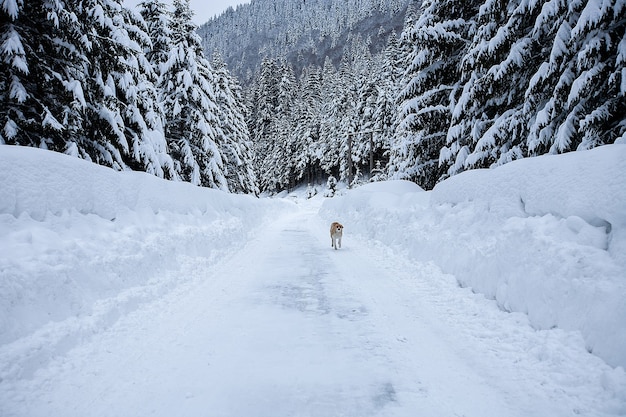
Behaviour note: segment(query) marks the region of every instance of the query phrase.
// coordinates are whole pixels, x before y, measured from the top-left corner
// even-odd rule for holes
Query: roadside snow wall
[[[416,185],[400,181],[367,185],[325,202],[321,210],[323,217],[344,223],[348,245],[350,232],[378,240],[417,260],[436,263],[443,271],[454,275],[460,284],[495,300],[504,310],[528,313],[530,323],[538,329],[558,328],[581,331],[588,349],[611,365],[626,367],[626,145],[608,145],[591,150],[519,160],[494,169],[468,171],[440,183],[430,192],[424,192]]]
[[[86,336],[114,322],[117,317],[190,282],[208,279],[197,272],[197,265],[212,265],[239,248],[252,238],[256,229],[281,211],[293,209],[293,203],[280,199],[259,199],[252,196],[236,195],[179,182],[166,181],[142,172],[120,172],[69,156],[40,149],[2,145],[0,151],[0,345],[14,342],[21,349],[36,353],[63,344],[63,338]],[[30,338],[22,344],[18,343],[21,338]]]

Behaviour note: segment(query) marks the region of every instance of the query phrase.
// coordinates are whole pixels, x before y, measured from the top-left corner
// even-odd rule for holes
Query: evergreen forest
[[[159,0],[144,0],[139,13],[126,9],[119,0],[1,1],[0,144],[34,146],[72,155],[120,170],[141,170],[163,178],[239,193],[278,192],[302,184],[325,181],[330,175],[350,184],[379,179],[408,179],[429,190],[446,178],[470,169],[494,167],[522,158],[577,151],[626,140],[626,0],[255,0],[227,11],[197,28],[187,0],[173,0],[171,6]]]

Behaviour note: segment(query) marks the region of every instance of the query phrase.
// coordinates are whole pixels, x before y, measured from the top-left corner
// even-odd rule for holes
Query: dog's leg
[[[341,248],[341,236],[339,236],[338,241],[338,247]]]

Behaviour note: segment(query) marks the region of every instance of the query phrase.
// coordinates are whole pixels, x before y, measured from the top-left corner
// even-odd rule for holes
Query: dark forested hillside
[[[388,37],[392,31],[401,32],[407,7],[413,0],[254,0],[250,3],[238,6],[236,10],[231,8],[197,28],[208,57],[218,51],[233,74],[244,82],[259,71],[264,58],[283,59],[291,65],[296,75],[300,74],[302,68],[313,65],[321,68],[327,56],[334,65],[338,66],[344,54],[345,47],[357,39],[367,43],[370,53],[375,54],[385,47]]]

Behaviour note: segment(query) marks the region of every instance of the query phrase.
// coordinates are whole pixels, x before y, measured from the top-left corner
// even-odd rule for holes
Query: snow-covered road
[[[86,338],[72,341],[65,351],[30,376],[15,382],[5,394],[4,416],[208,416],[212,417],[353,416],[598,416],[618,414],[622,404],[607,389],[606,365],[585,351],[579,333],[556,330],[536,331],[529,326],[526,315],[499,311],[495,303],[458,286],[454,277],[443,274],[435,264],[410,262],[377,243],[357,239],[346,229],[342,249],[331,250],[327,221],[317,215],[322,199],[300,201],[297,208],[262,226],[245,246],[216,263],[190,257],[178,273],[198,275],[200,279],[185,280],[172,291],[123,315],[110,326]]]

